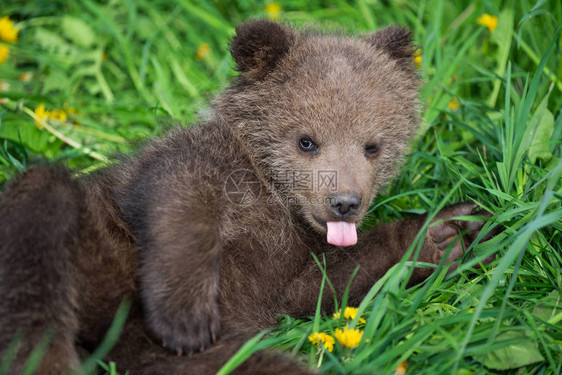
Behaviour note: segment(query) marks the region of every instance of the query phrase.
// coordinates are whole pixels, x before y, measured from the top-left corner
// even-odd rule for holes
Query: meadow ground
[[[448,278],[442,265],[426,283],[407,289],[408,269],[401,264],[391,270],[371,290],[357,310],[347,309],[345,300],[335,301],[344,312],[339,318],[318,314],[306,320],[280,316],[280,326],[249,342],[220,372],[226,374],[254,350],[274,346],[294,353],[306,364],[324,373],[431,374],[558,374],[562,372],[562,153],[562,64],[561,43],[562,3],[558,1],[470,1],[410,0],[390,1],[358,0],[351,2],[328,0],[262,2],[258,1],[149,0],[79,1],[4,0],[0,9],[0,184],[35,162],[62,161],[84,174],[110,163],[112,153],[130,151],[129,142],[162,134],[170,118],[190,125],[214,93],[226,85],[233,74],[227,43],[235,24],[252,17],[269,17],[299,25],[311,21],[352,32],[367,32],[392,22],[410,26],[420,47],[416,62],[425,81],[422,93],[424,125],[400,175],[374,203],[365,227],[427,211],[434,213],[450,202],[473,200],[494,214],[484,233],[500,223],[506,230],[490,241],[474,247],[475,255]],[[119,315],[105,345],[85,364],[84,371],[90,371],[114,339],[123,317]],[[493,263],[477,268],[478,262],[494,252],[499,252]],[[100,364],[109,373],[115,373],[113,364]],[[331,293],[328,278],[323,293]]]

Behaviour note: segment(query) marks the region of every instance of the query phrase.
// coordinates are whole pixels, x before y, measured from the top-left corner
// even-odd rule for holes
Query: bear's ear
[[[230,45],[230,50],[236,64],[236,69],[242,73],[247,72],[258,79],[262,78],[273,69],[282,56],[286,54],[289,49],[293,44],[295,39],[295,34],[291,29],[271,21],[265,20],[251,20],[236,27],[236,34],[233,38]]]
[[[406,64],[405,67],[410,67],[412,65],[416,48],[412,43],[413,37],[409,29],[405,27],[393,26],[388,26],[372,34],[364,35],[363,39],[375,47],[384,51],[389,54],[392,58],[397,60],[402,64]]]

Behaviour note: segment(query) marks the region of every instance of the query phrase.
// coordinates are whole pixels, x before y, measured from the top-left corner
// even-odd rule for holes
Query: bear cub
[[[356,265],[361,267],[350,288],[349,305],[357,305],[369,289],[390,267],[399,262],[427,219],[424,215],[361,232],[357,229],[375,196],[395,173],[420,124],[418,93],[420,81],[413,62],[414,48],[409,30],[393,26],[358,37],[326,34],[309,28],[300,31],[270,21],[254,20],[238,26],[230,48],[239,75],[211,104],[211,115],[196,126],[176,129],[165,137],[148,142],[135,156],[125,157],[108,168],[86,176],[74,177],[62,167],[33,167],[7,186],[0,199],[0,353],[6,354],[17,336],[10,373],[19,372],[33,349],[47,332],[50,340],[37,373],[56,374],[79,367],[80,357],[98,346],[124,297],[133,302],[121,339],[108,357],[122,369],[138,373],[215,373],[247,338],[276,322],[277,315],[309,316],[315,311],[322,275],[312,256],[325,257],[327,273],[340,299]],[[463,256],[463,251],[474,239],[484,223],[448,219],[473,213],[477,205],[462,203],[444,208],[435,219],[443,222],[427,230],[418,261],[439,263],[449,247],[453,246],[447,262]],[[251,373],[306,373],[274,353],[256,353],[237,371]],[[429,269],[416,268],[410,282],[419,282],[431,274]],[[331,293],[325,293],[322,308],[328,313],[333,306]]]

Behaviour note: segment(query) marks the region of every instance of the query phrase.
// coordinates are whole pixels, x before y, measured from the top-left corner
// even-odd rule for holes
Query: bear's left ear
[[[294,43],[296,35],[291,29],[274,22],[266,20],[251,20],[236,27],[236,34],[233,38],[230,45],[231,53],[236,63],[236,69],[243,73],[248,72],[258,79],[265,77],[275,66],[282,56],[283,57]]]
[[[388,26],[372,34],[367,34],[361,38],[375,47],[384,51],[406,68],[412,67],[416,47],[412,44],[413,38],[412,34],[408,28],[396,26]]]

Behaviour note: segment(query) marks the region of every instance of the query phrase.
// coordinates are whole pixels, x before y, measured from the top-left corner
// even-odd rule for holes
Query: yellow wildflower
[[[67,118],[67,113],[64,111],[59,109],[55,109],[51,111],[50,114],[49,118],[55,120],[63,122],[65,122]]]
[[[422,53],[421,49],[417,49],[414,53],[414,61],[417,67],[420,68],[422,67]]]
[[[211,51],[209,44],[205,43],[201,43],[199,46],[195,56],[197,60],[201,60],[210,55]]]
[[[358,346],[361,340],[363,334],[363,330],[353,329],[349,329],[347,326],[343,329],[336,329],[334,333],[335,337],[342,346],[350,348],[354,348]]]
[[[490,32],[493,32],[497,26],[498,22],[498,18],[496,16],[490,15],[485,13],[480,17],[477,19],[477,23],[484,26],[488,28]]]
[[[67,111],[60,109],[53,109],[51,112],[45,109],[44,103],[41,103],[34,111],[37,117],[42,120],[53,120],[61,122],[65,122],[67,119]],[[43,127],[39,121],[35,120],[36,125],[41,129]]]
[[[399,364],[395,371],[395,375],[403,375],[406,373],[408,366],[408,365],[407,361],[403,361],[403,362]]]
[[[38,118],[42,120],[46,120],[49,118],[50,114],[50,112],[45,110],[45,108],[44,103],[41,103],[34,111],[34,112]],[[39,121],[35,120],[34,120],[39,129],[43,128],[42,127],[42,125]]]
[[[279,15],[282,9],[280,5],[276,3],[271,3],[265,7],[265,11],[270,19],[274,19],[274,20],[279,18]]]
[[[8,16],[3,16],[5,17],[0,18],[0,39],[8,43],[13,43],[17,42],[18,36],[19,31],[13,27],[14,23]]]
[[[344,318],[350,320],[354,320],[358,312],[358,309],[353,307],[346,307],[344,311]],[[339,319],[341,315],[341,310],[334,313],[333,316],[334,319]],[[358,323],[365,324],[366,322],[367,321],[363,318],[361,316],[358,320]]]
[[[7,59],[9,54],[9,50],[8,46],[2,45],[0,45],[0,64],[4,63]]]
[[[327,334],[320,332],[316,332],[311,335],[309,335],[309,341],[311,341],[314,346],[319,347],[322,343],[324,348],[331,352],[333,351],[333,349],[335,341],[333,337]]]
[[[33,73],[29,71],[22,73],[18,77],[20,81],[25,83],[26,82],[30,82],[33,78]]]
[[[458,98],[456,97],[452,97],[450,101],[448,102],[448,106],[451,111],[455,111],[459,109],[457,108],[460,108],[461,104],[458,100]]]

